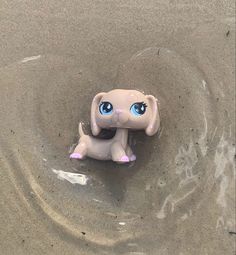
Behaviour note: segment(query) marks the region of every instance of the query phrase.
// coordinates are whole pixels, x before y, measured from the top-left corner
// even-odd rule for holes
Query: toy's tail
[[[80,137],[84,136],[85,134],[82,127],[82,123],[80,122],[78,126],[78,129]]]

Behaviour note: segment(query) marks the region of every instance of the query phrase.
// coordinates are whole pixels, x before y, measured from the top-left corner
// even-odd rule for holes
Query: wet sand
[[[101,1],[69,1],[44,3],[40,1],[0,1],[0,177],[0,254],[76,254],[173,255],[218,255],[235,253],[235,35],[234,1]],[[130,134],[132,144],[137,156],[137,162],[126,165],[118,165],[112,162],[103,162],[90,159],[83,161],[72,161],[68,157],[78,139],[77,125],[80,120],[86,123],[86,132],[90,132],[90,103],[97,92],[110,90],[114,88],[134,88],[156,96],[160,103],[162,129],[158,136],[148,137],[142,132],[134,132]]]

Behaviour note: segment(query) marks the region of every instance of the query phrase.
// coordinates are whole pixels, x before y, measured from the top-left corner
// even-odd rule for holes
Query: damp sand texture
[[[235,254],[235,49],[235,10],[234,1],[171,0],[146,1],[92,1],[88,0],[50,1],[44,3],[40,1],[0,1],[0,197],[0,255],[39,255],[43,254],[84,255],[210,255]],[[90,106],[93,97],[96,93],[117,88],[138,89],[159,98],[162,128],[160,134],[149,138],[142,131],[129,134],[137,159],[135,163],[124,165],[90,159],[83,161],[70,160],[69,155],[78,139],[77,125],[79,121],[85,122],[85,130],[89,134]]]

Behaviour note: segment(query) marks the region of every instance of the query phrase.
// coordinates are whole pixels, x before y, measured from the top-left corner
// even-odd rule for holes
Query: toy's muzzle
[[[113,115],[112,120],[114,124],[124,124],[128,121],[129,117],[128,113],[127,113],[121,109],[116,109]]]

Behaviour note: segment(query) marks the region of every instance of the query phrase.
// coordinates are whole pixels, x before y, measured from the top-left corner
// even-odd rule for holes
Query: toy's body
[[[128,129],[145,129],[147,135],[154,135],[158,130],[160,126],[160,120],[157,101],[154,97],[149,95],[147,96],[140,92],[135,90],[126,90],[116,89],[118,90],[113,90],[107,93],[99,93],[94,97],[91,108],[91,126],[93,135],[98,135],[102,128],[117,128],[115,136],[111,139],[107,140],[98,139],[84,134],[81,123],[80,122],[79,129],[80,139],[78,144],[74,151],[70,156],[70,158],[82,159],[87,156],[101,160],[112,160],[116,162],[125,162],[134,161],[136,158],[128,144]]]
[[[128,129],[117,129],[115,136],[111,139],[98,139],[84,134],[81,123],[79,125],[79,134],[80,136],[79,143],[75,149],[73,155],[72,153],[73,158],[83,159],[86,156],[100,160],[110,160],[123,162],[127,162],[135,160],[136,158],[127,142],[128,140]]]

